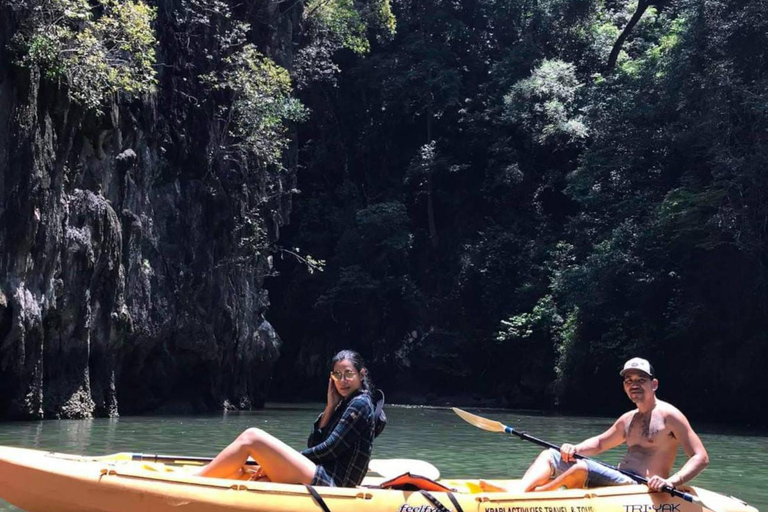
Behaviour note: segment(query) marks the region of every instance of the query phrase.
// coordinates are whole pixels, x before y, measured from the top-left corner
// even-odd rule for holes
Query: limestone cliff
[[[258,406],[262,401],[281,342],[265,317],[268,299],[262,283],[270,268],[265,254],[243,246],[239,226],[255,217],[270,241],[275,241],[289,214],[295,177],[294,148],[287,152],[283,171],[244,162],[216,161],[212,120],[195,85],[196,67],[194,46],[213,36],[181,19],[184,0],[159,0],[158,6],[158,92],[139,101],[118,97],[98,116],[69,101],[65,88],[42,77],[37,69],[15,66],[6,48],[15,29],[13,17],[5,11],[0,18],[0,207],[0,418],[79,418],[156,410],[197,411]],[[290,68],[293,33],[301,12],[297,5],[281,12],[279,0],[255,2],[238,15],[253,25],[251,37],[261,50],[282,65]]]

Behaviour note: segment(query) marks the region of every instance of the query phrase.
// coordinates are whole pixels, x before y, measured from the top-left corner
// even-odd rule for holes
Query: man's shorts
[[[633,484],[637,483],[635,480],[619,471],[590,460],[581,460],[587,464],[588,471],[585,488]],[[562,460],[560,451],[555,449],[549,449],[551,465],[553,471],[552,478],[559,476],[574,465],[574,462],[566,462]]]

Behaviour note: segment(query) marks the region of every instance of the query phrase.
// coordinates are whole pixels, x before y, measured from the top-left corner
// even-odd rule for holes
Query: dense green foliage
[[[64,80],[71,98],[89,108],[98,108],[116,92],[137,95],[152,91],[156,82],[154,46],[156,42],[151,24],[155,17],[155,10],[142,1],[102,0],[92,4],[86,0],[10,0],[10,6],[20,21],[20,28],[13,38],[20,65],[40,68],[49,80]]]
[[[754,400],[768,401],[768,384],[759,374],[768,361],[768,137],[768,0],[310,0],[238,3],[221,0],[180,0],[168,3],[127,0],[8,0],[15,31],[10,47],[20,68],[62,87],[83,110],[98,111],[119,95],[146,97],[158,87],[171,107],[162,127],[172,161],[183,163],[167,172],[203,181],[213,197],[225,197],[226,239],[237,239],[241,251],[222,263],[264,262],[273,253],[278,271],[270,286],[272,309],[268,314],[285,342],[275,387],[284,399],[325,382],[323,361],[338,348],[353,346],[369,358],[377,381],[397,397],[429,400],[444,395],[473,395],[511,406],[607,412],[626,406],[615,375],[624,359],[638,354],[653,360],[662,382],[661,394],[692,413],[750,417]],[[290,49],[277,48],[275,32],[284,28],[263,21],[294,15]],[[291,226],[280,233],[265,220],[292,196]],[[298,151],[298,188],[282,187]],[[154,55],[159,40],[166,55]],[[615,382],[613,391],[593,392]],[[270,273],[267,263],[252,267]]]
[[[284,390],[300,389],[315,357],[351,344],[371,358],[380,383],[393,392],[413,395],[473,393],[517,407],[560,407],[582,411],[612,411],[625,405],[615,372],[627,357],[643,354],[657,366],[664,396],[694,414],[749,416],[754,402],[768,399],[768,383],[758,375],[768,359],[766,214],[768,210],[765,169],[768,162],[768,4],[763,0],[676,0],[648,2],[581,0],[397,0],[392,3],[398,31],[392,41],[374,41],[365,58],[342,50],[333,54],[341,71],[337,83],[316,83],[302,95],[313,116],[300,130],[300,191],[287,242],[327,261],[326,272],[308,275],[286,259],[274,284],[272,317],[286,342],[287,368],[280,380]]]
[[[287,137],[287,123],[301,121],[306,117],[306,111],[299,101],[291,96],[291,84],[288,72],[263,55],[251,44],[244,44],[233,53],[224,58],[221,70],[202,77],[203,81],[209,84],[213,91],[227,91],[232,95],[231,101],[219,107],[215,117],[220,130],[219,148],[227,155],[252,155],[264,163],[279,164],[282,153],[289,141]]]

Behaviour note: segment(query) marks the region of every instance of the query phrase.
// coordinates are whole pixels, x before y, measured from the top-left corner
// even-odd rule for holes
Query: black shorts
[[[321,486],[336,487],[335,482],[327,472],[323,466],[317,464],[314,476],[310,485],[317,486]]]

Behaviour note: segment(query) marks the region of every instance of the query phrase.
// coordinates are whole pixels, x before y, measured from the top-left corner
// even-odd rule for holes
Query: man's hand
[[[656,475],[651,476],[646,470],[647,486],[652,490],[656,491],[660,491],[667,487],[674,488],[677,486],[673,482],[674,477],[666,478]]]
[[[560,448],[561,457],[564,462],[570,463],[575,461],[576,448],[573,444],[564,443]]]

